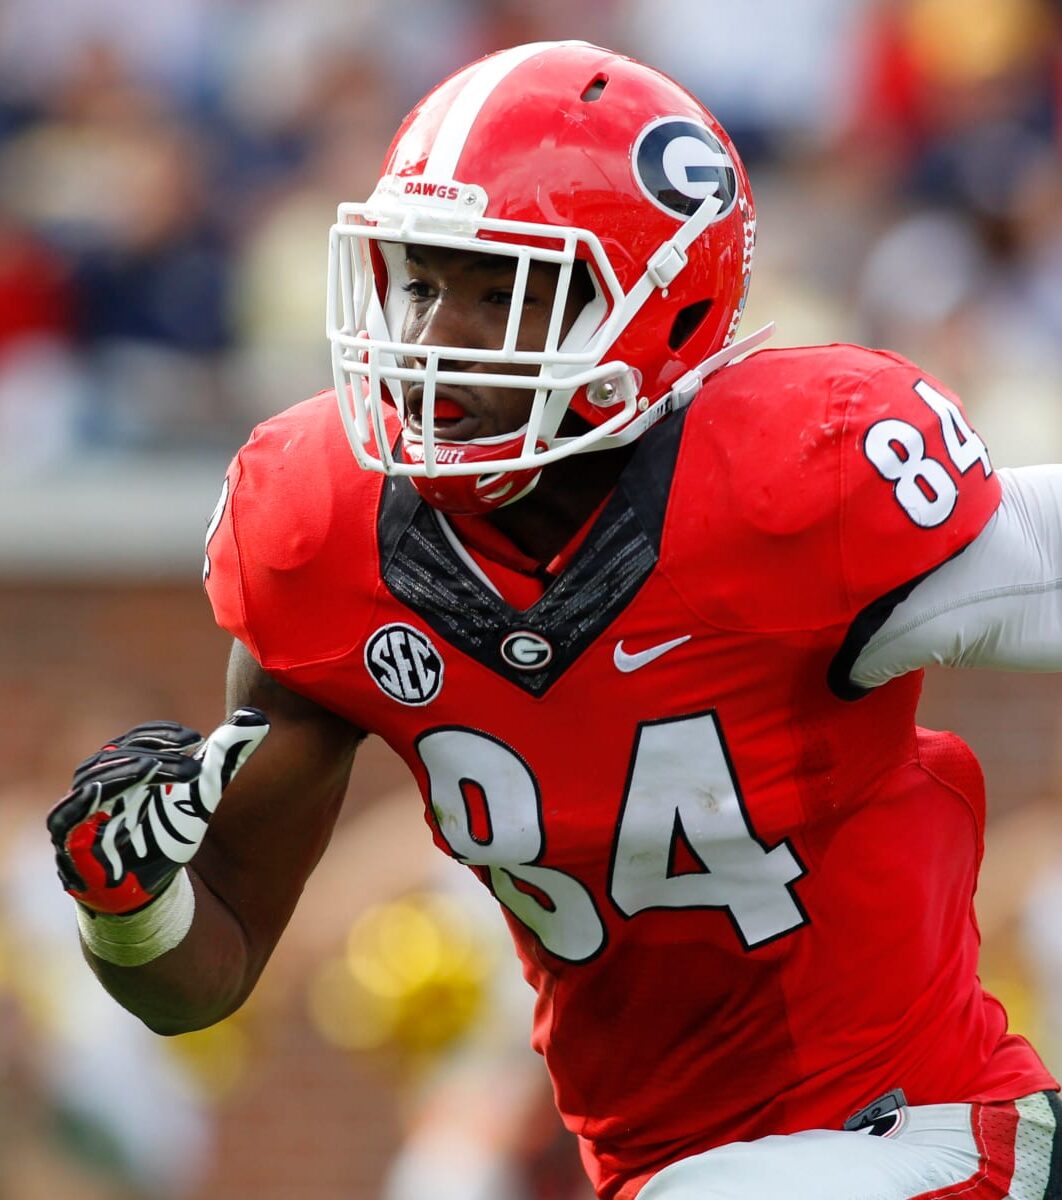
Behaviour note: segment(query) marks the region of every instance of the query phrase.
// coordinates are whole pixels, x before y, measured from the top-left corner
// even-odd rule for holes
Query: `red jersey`
[[[568,565],[528,610],[514,610],[475,573],[407,481],[358,471],[348,451],[332,394],[321,395],[261,425],[234,462],[208,549],[207,586],[217,617],[280,682],[385,739],[407,762],[424,795],[426,817],[437,845],[471,867],[500,901],[537,1002],[533,1036],[601,1197],[630,1197],[648,1174],[674,1159],[730,1141],[841,1123],[884,1091],[901,1086],[911,1104],[1006,1099],[1058,1085],[977,980],[978,935],[972,905],[985,821],[982,776],[970,751],[955,736],[916,729],[917,672],[863,695],[847,678],[860,647],[917,580],[969,544],[997,507],[1000,491],[986,454],[953,396],[902,358],[847,346],[762,352],[712,376],[691,406],[645,434],[611,497]]]

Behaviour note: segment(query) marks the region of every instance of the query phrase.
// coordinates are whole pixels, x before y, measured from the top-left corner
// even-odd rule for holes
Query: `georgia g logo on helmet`
[[[734,164],[722,142],[705,126],[685,118],[663,117],[652,122],[640,132],[632,153],[634,175],[642,191],[658,207],[680,218],[689,218],[708,197],[714,197],[720,206],[715,220],[725,216],[733,209],[738,197],[738,177]]]

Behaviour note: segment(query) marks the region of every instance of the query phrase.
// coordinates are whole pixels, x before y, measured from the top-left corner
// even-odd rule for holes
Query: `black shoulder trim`
[[[440,637],[532,695],[543,695],[635,596],[657,564],[673,473],[684,425],[685,412],[675,414],[644,435],[598,520],[568,566],[532,607],[524,611],[512,608],[469,570],[443,533],[432,509],[422,502],[408,478],[386,480],[377,519],[381,577],[395,598],[421,617]],[[535,666],[520,665],[512,649],[516,635],[530,635],[536,648]],[[538,667],[544,644],[549,649],[545,663]]]
[[[641,437],[635,454],[620,477],[619,487],[658,551],[679,449],[689,408],[687,407],[669,416]]]
[[[840,699],[848,701],[859,700],[876,689],[863,687],[851,681],[850,674],[859,655],[871,639],[886,622],[896,607],[904,601],[918,585],[940,568],[963,552],[965,545],[945,560],[880,597],[864,608],[853,620],[839,649],[831,662],[827,672],[827,683],[833,693]]]

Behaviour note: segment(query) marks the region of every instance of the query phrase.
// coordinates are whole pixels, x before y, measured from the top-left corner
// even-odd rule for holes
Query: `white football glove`
[[[265,737],[270,725],[261,710],[241,707],[207,737],[172,722],[155,722],[137,726],[82,762],[75,771],[71,789],[50,812],[47,819],[61,881],[68,892],[86,908],[99,913],[126,914],[143,908],[164,892],[182,866],[194,858],[227,785]]]

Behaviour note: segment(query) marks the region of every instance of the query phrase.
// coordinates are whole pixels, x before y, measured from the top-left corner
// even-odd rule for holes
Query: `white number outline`
[[[430,807],[438,833],[458,862],[487,871],[490,889],[504,908],[533,934],[550,954],[565,961],[584,964],[599,956],[608,944],[607,928],[589,888],[572,873],[541,864],[548,847],[539,780],[521,754],[502,739],[478,729],[452,725],[427,730],[416,738],[414,745],[428,778]],[[467,773],[454,773],[451,779],[433,773],[426,748],[451,735],[468,737],[508,756],[507,766],[520,772],[501,803],[495,798],[496,809],[491,809],[491,789],[486,782]],[[537,843],[533,852],[518,860],[491,861],[487,855],[502,836],[510,840],[529,837]],[[462,784],[473,784],[482,796],[489,836],[486,840],[475,834]],[[456,788],[467,821],[459,839],[446,833],[452,814],[447,812],[446,795],[448,783]],[[528,816],[519,810],[520,785],[526,781],[533,799],[534,820],[506,830],[505,821],[508,816]],[[574,914],[566,929],[562,921],[553,923],[554,914],[564,916],[549,884],[553,883],[568,894],[569,912]],[[547,896],[553,907],[548,909],[533,894],[518,887],[518,880]],[[503,803],[518,810],[513,814],[500,807]],[[567,953],[558,948],[560,941],[568,942]],[[468,838],[464,850],[454,844]],[[549,926],[556,924],[556,938]]]
[[[893,496],[908,518],[920,528],[934,528],[944,523],[953,512],[958,499],[958,489],[950,474],[940,461],[926,454],[925,440],[918,428],[911,423],[895,418],[887,418],[875,423],[867,432],[864,439],[864,453],[871,464],[883,478],[892,483]],[[919,484],[922,479],[934,494],[931,499]],[[906,456],[901,458],[895,447],[896,443],[902,447]]]
[[[893,484],[893,495],[909,519],[920,528],[934,528],[945,522],[954,510],[959,493],[955,480],[941,461],[926,454],[925,440],[917,426],[897,418],[883,418],[868,429],[863,440],[863,454],[881,477]],[[948,457],[961,478],[979,462],[987,480],[993,470],[985,443],[967,421],[959,406],[925,379],[919,379],[912,388],[937,418]],[[935,494],[931,500],[916,482],[923,478]],[[906,451],[907,458],[900,458],[892,443],[897,443]]]
[[[771,846],[754,830],[716,710],[705,711],[638,723],[632,746],[624,789],[617,812],[608,865],[606,899],[623,921],[635,920],[644,911],[724,910],[745,952],[787,936],[811,922],[793,886],[808,873],[786,837]],[[565,962],[586,963],[599,956],[608,945],[608,928],[591,890],[571,872],[542,865],[548,847],[540,782],[525,759],[507,742],[482,730],[451,724],[424,731],[413,743],[428,779],[428,802],[437,832],[456,860],[479,872],[503,907],[535,936],[546,951]],[[763,864],[773,858],[771,874],[788,871],[786,878],[770,880],[772,888],[782,888],[791,913],[788,924],[763,937],[748,938],[732,903],[659,903],[627,911],[616,896],[618,850],[626,820],[631,812],[631,789],[637,774],[643,731],[650,727],[690,725],[707,717],[714,733],[706,753],[703,742],[690,745],[690,756],[705,764],[705,755],[717,750],[743,827],[741,836],[763,853]],[[487,782],[435,755],[435,748],[452,735],[473,739],[461,761],[471,761],[482,746],[489,746],[491,757],[499,750],[507,756],[501,767],[518,771],[515,783],[499,800]],[[714,873],[682,825],[680,804],[676,802],[670,813],[672,824],[666,834],[669,864],[680,834],[708,877]],[[531,835],[535,851],[519,861],[490,861],[489,853],[502,835],[509,841]],[[549,886],[564,881],[562,888],[580,909],[568,930],[557,922],[558,939],[548,928],[560,906]],[[476,836],[464,786],[475,785],[484,805],[489,838]],[[516,886],[518,881],[528,884],[551,901],[548,910],[536,896]],[[525,782],[533,799],[533,832],[529,808],[519,796]],[[583,946],[578,953],[562,953],[557,944],[564,939]],[[524,823],[502,833],[505,819],[525,817]],[[662,877],[659,890],[667,889],[669,881],[690,876]],[[528,901],[536,909],[527,920]],[[595,935],[598,940],[591,948],[587,939]],[[545,936],[534,920],[547,926]],[[459,797],[460,815],[452,797]],[[510,903],[514,890],[520,899]]]
[[[914,383],[914,391],[936,414],[940,423],[942,435],[950,459],[961,475],[965,475],[976,463],[980,463],[986,479],[992,474],[993,470],[985,443],[967,421],[960,407],[948,397],[923,378]]]
[[[610,858],[608,894],[613,905],[623,918],[631,920],[643,912],[678,910],[723,910],[746,951],[757,949],[792,933],[811,922],[795,890],[795,884],[807,875],[807,868],[786,837],[770,845],[757,832],[751,821],[743,793],[717,711],[710,709],[701,712],[640,722],[637,728]],[[717,750],[744,829],[744,836],[763,852],[763,865],[772,857],[776,863],[787,857],[793,869],[788,878],[776,886],[783,887],[797,919],[766,936],[750,939],[740,921],[734,903],[673,903],[641,904],[630,912],[617,899],[616,872],[620,846],[629,817],[629,812],[644,732],[651,728],[682,725],[709,719],[713,728],[712,740],[700,748],[700,761],[709,766],[712,752]],[[674,853],[677,830],[693,857],[700,863],[709,878],[715,873],[683,824],[680,802],[675,802],[671,810],[672,826],[669,836],[668,853],[669,863]],[[687,877],[666,875],[657,886],[662,893],[673,881]]]
[[[204,585],[211,574],[211,562],[209,554],[210,544],[220,526],[229,496],[230,490],[229,479],[227,475],[223,481],[220,495],[216,505],[209,519],[204,540],[204,561],[202,579]]]

